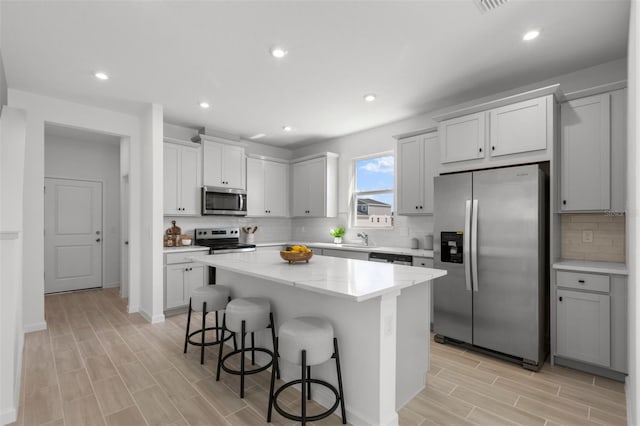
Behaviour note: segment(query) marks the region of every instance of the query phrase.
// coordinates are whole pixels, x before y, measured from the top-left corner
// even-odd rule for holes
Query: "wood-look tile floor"
[[[150,325],[139,314],[126,314],[126,301],[119,297],[117,289],[104,289],[45,296],[45,314],[49,329],[25,335],[21,391],[17,425],[193,425],[254,425],[265,424],[269,379],[268,371],[247,377],[245,399],[238,398],[239,378],[223,373],[220,383],[214,380],[217,349],[207,348],[204,367],[199,364],[199,348],[190,346],[187,356],[182,353],[187,314],[168,318],[164,323]],[[626,424],[625,393],[621,383],[563,368],[546,365],[539,374],[528,372],[515,365],[455,347],[432,343],[432,363],[427,378],[429,385],[400,411],[400,425],[449,425],[472,424],[487,425]],[[299,402],[299,393],[289,388],[281,397],[281,401],[293,409]],[[341,425],[340,418],[334,415],[317,424]],[[274,413],[273,424],[293,424]],[[198,324],[202,317],[194,316],[192,322]],[[322,409],[312,404],[313,411]]]

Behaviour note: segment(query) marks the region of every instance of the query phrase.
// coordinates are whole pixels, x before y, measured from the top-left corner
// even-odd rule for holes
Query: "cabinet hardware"
[[[563,200],[563,205],[566,205],[566,200]]]
[[[96,231],[96,235],[100,235],[100,231],[98,231],[100,230]]]
[[[481,153],[482,152],[482,148],[479,148],[479,152]]]
[[[585,281],[581,279],[582,280],[578,280],[579,283],[584,284],[585,282]]]
[[[101,240],[102,239],[98,238],[97,237],[96,242],[100,242]]]
[[[492,151],[496,150],[495,149],[495,146],[492,146]]]
[[[561,297],[563,296],[559,297],[559,301],[562,302],[563,301],[563,297]]]

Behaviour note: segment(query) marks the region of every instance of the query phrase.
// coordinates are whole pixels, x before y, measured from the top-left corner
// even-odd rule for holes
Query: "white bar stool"
[[[230,299],[230,288],[222,285],[206,285],[208,286],[199,287],[192,290],[190,298],[187,324],[184,347],[184,353],[187,353],[188,344],[192,344],[201,348],[201,364],[204,364],[204,351],[206,346],[218,345],[222,346],[223,340],[220,339],[220,332],[222,329],[219,320],[218,312],[224,310]],[[202,328],[190,333],[190,324],[192,311],[202,312]],[[206,328],[206,318],[207,314],[215,311],[216,326]],[[205,342],[205,331],[216,330],[216,341]],[[196,334],[201,334],[201,338],[199,342],[191,339]],[[232,338],[231,334],[226,340]]]
[[[330,322],[324,318],[314,317],[299,317],[286,321],[279,329],[276,349],[275,364],[271,378],[267,422],[271,422],[272,408],[289,420],[299,421],[304,424],[326,418],[332,414],[340,404],[343,424],[347,423],[337,339],[334,336],[334,331]],[[332,407],[317,415],[307,416],[306,409],[307,400],[311,400],[311,382],[326,387],[334,393],[336,400]],[[283,410],[278,404],[277,398],[281,392],[287,388],[296,384],[300,384],[302,394],[301,399],[301,416],[295,415]],[[285,383],[274,392],[275,380],[275,371],[278,367],[279,359],[283,359],[293,364],[301,366],[301,378]],[[333,358],[335,359],[338,384],[338,389],[328,382],[311,378],[311,366],[322,364]]]
[[[225,340],[225,330],[234,333],[240,333],[240,349],[236,348],[230,353],[223,356],[223,344],[220,348],[217,368],[216,381],[219,381],[221,369],[230,374],[240,375],[240,397],[244,399],[244,375],[255,374],[265,370],[273,365],[274,353],[266,348],[255,348],[254,332],[271,328],[272,342],[274,348],[276,343],[274,322],[269,301],[262,298],[238,298],[229,302],[226,307],[221,339]],[[248,370],[245,367],[245,353],[251,351],[252,359],[252,365],[255,365],[255,351],[262,352],[267,354],[272,358],[266,365]],[[225,361],[236,354],[240,354],[240,370],[233,369],[225,365]],[[251,347],[245,348],[245,337],[247,333],[251,333]]]

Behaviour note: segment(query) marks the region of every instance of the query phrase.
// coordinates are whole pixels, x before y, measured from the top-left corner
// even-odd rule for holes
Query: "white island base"
[[[289,318],[306,315],[324,316],[330,320],[334,327],[339,346],[348,423],[356,425],[398,425],[397,411],[425,387],[425,374],[429,367],[429,346],[430,290],[431,280],[444,275],[445,271],[321,256],[314,256],[309,263],[287,264],[274,252],[257,252],[206,256],[193,259],[217,268],[215,282],[232,287],[232,297],[263,297],[270,300],[277,327]],[[337,385],[334,362],[312,367],[312,376]],[[333,404],[333,394],[320,387],[312,387],[312,398],[325,407]],[[281,378],[286,381],[299,377],[299,367],[281,362]],[[256,344],[271,348],[269,331],[256,334]]]

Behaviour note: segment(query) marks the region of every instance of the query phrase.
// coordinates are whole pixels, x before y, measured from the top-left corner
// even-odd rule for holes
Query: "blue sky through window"
[[[386,156],[367,159],[357,160],[356,164],[357,176],[356,178],[357,192],[381,190],[393,190],[394,186],[394,158],[391,154]],[[393,201],[393,195],[389,194],[391,198],[390,205]],[[390,202],[386,200],[384,202]]]

